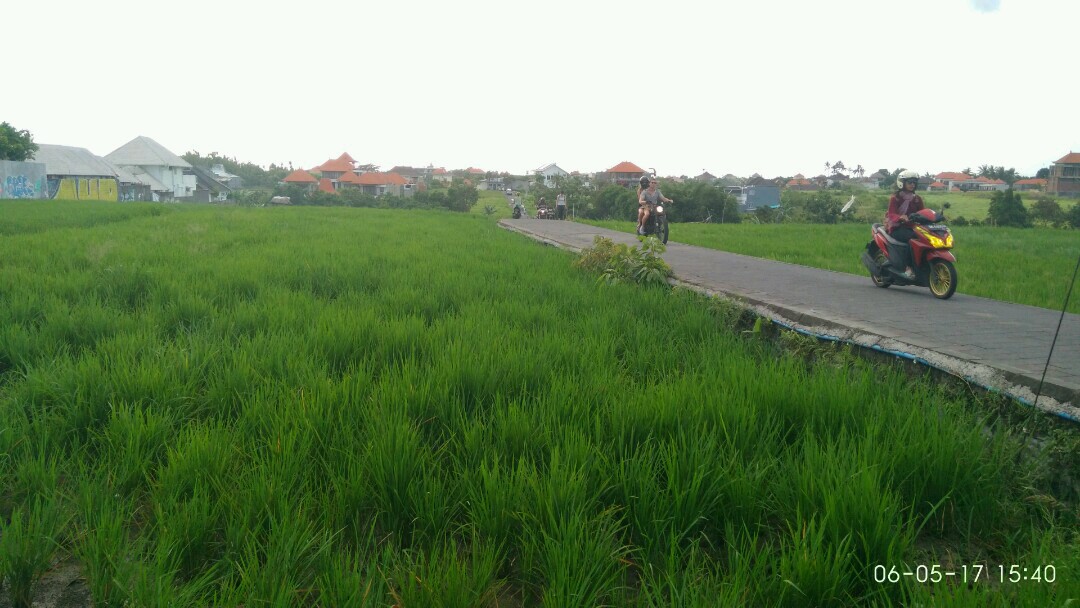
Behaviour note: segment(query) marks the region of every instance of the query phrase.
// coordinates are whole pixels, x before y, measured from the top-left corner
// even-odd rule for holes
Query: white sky
[[[181,2],[38,0],[5,3],[0,24],[7,72],[0,88],[0,120],[32,132],[36,142],[80,146],[102,156],[142,134],[176,152],[213,152],[266,166],[272,162],[310,168],[347,151],[361,163],[483,169],[523,173],[553,162],[568,171],[602,171],[626,159],[664,175],[724,174],[778,176],[822,174],[826,160],[875,169],[905,167],[936,173],[993,163],[1031,174],[1080,146],[1079,0],[627,0],[520,2],[509,0],[327,1],[307,3],[187,0]]]

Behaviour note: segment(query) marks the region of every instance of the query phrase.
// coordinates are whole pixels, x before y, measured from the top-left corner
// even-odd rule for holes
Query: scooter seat
[[[881,234],[888,242],[894,245],[906,247],[908,246],[908,243],[897,240],[890,236],[887,231],[882,224],[878,223],[874,223],[872,228],[874,232]]]

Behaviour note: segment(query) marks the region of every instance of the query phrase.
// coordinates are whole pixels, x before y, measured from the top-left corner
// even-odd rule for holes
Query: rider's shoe
[[[905,278],[909,280],[913,280],[915,279],[915,275],[911,267],[906,267],[905,271],[902,274]]]

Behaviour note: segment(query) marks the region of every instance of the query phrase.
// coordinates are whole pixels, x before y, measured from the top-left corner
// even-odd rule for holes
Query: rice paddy
[[[36,584],[58,560],[77,560],[94,606],[721,606],[1060,605],[1080,599],[1080,545],[1076,496],[1058,485],[1051,444],[1034,450],[1018,430],[974,416],[955,396],[928,382],[839,353],[816,365],[739,330],[737,308],[686,291],[598,283],[597,277],[573,267],[573,256],[499,229],[484,215],[341,208],[230,208],[5,201],[0,209],[0,566],[12,605],[30,605]],[[1011,565],[1026,568],[1024,580],[1012,581]]]

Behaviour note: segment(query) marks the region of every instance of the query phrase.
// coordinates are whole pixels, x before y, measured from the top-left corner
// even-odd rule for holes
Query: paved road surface
[[[1060,317],[1060,311],[1002,302],[958,293],[946,301],[936,300],[926,288],[904,287],[876,288],[866,275],[853,275],[761,259],[672,242],[663,256],[680,281],[712,293],[723,294],[744,301],[761,314],[801,330],[914,358],[1032,404]],[[1080,315],[1066,313],[1036,407],[1080,422]],[[545,242],[576,251],[591,246],[596,234],[636,246],[635,236],[575,222],[508,218],[499,224]],[[958,265],[959,283],[963,287],[964,273],[962,260]],[[911,311],[901,318],[886,312],[892,310]],[[672,238],[677,240],[678,224],[672,226]],[[862,251],[850,252],[856,258]]]

